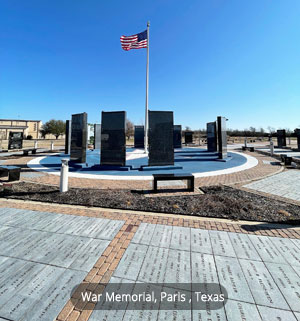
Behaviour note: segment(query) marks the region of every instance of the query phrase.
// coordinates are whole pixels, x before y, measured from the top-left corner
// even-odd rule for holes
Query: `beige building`
[[[37,139],[41,138],[40,130],[42,125],[42,121],[38,120],[30,120],[10,119],[0,119],[0,139],[6,140],[9,139],[9,132],[23,132],[23,135],[24,139],[29,136],[32,136],[32,139]]]

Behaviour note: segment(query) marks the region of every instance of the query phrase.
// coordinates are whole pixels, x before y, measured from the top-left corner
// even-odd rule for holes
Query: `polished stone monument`
[[[137,148],[144,148],[144,126],[140,125],[141,126],[135,126],[134,131],[134,147]]]
[[[174,137],[173,135],[174,141],[173,139],[174,148],[182,148],[182,129],[181,125],[174,125]]]
[[[65,139],[65,154],[70,154],[71,146],[71,122],[70,120],[66,120],[66,124]]]
[[[173,135],[173,112],[167,111],[149,111],[149,155],[148,166],[174,165],[174,158]]]
[[[193,142],[193,132],[191,131],[185,131],[185,144],[192,144]]]
[[[86,163],[86,156],[87,128],[87,113],[82,113],[80,114],[76,114],[72,115],[71,128],[71,142],[70,161],[74,163]]]
[[[300,149],[300,129],[298,128],[296,129],[295,130],[295,131],[297,139],[297,147],[299,151]]]
[[[95,124],[94,127],[94,149],[100,150],[101,142],[101,124]]]
[[[216,122],[210,122],[208,123],[207,124],[207,151],[210,152],[217,152],[217,129]]]
[[[14,132],[10,131],[9,134],[8,150],[9,149],[22,149],[23,143],[23,132]]]
[[[283,130],[277,130],[277,144],[279,148],[286,147],[286,132],[283,128]]]
[[[125,133],[126,111],[118,111],[116,112],[102,112],[101,133],[101,151],[100,156],[101,160],[100,165],[119,166],[126,166],[126,138]]]
[[[227,157],[227,141],[226,122],[226,118],[224,117],[218,116],[217,119],[217,127],[218,145],[218,151],[219,159],[226,159]]]

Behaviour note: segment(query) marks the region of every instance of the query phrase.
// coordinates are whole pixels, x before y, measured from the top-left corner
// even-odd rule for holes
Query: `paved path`
[[[30,204],[15,202],[14,208],[0,207],[0,320],[58,320],[62,321],[109,320],[234,320],[295,321],[300,320],[300,235],[297,229],[291,231],[288,227],[271,225],[266,236],[261,233],[263,227],[250,229],[235,223],[218,223],[213,221],[204,228],[201,221],[170,217],[166,215],[160,219],[156,216],[127,214],[115,212],[103,212],[71,207],[39,205],[40,211],[29,211]],[[224,308],[208,311],[198,310],[166,311],[162,302],[159,310],[140,312],[127,308],[123,310],[98,310],[94,303],[84,303],[79,299],[82,291],[102,292],[106,282],[145,283],[149,282],[172,283],[168,291],[181,292],[189,295],[193,289],[191,284],[207,282],[222,284],[227,290],[229,299]],[[73,287],[80,284],[69,300]],[[2,202],[2,207],[14,202]],[[55,213],[59,210],[67,214]],[[226,232],[230,230],[239,232]]]
[[[285,172],[271,176],[249,184],[243,186],[246,188],[278,196],[290,199],[296,201],[300,201],[300,170],[290,170]]]

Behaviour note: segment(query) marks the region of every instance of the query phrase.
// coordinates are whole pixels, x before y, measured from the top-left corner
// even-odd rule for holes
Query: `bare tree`
[[[134,126],[133,122],[132,122],[128,119],[126,119],[126,121],[125,134],[128,140],[130,139],[130,137],[134,135]]]

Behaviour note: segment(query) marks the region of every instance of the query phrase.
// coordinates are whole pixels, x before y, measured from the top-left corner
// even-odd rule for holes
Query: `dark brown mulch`
[[[141,193],[128,190],[110,190],[80,189],[71,189],[66,193],[60,193],[57,187],[21,182],[19,183],[0,187],[0,197],[4,197],[12,199],[18,199],[56,203],[110,208],[119,209],[127,209],[156,212],[191,215],[210,217],[226,218],[236,220],[251,220],[269,222],[277,222],[291,224],[300,224],[300,207],[296,205],[290,204],[230,187],[222,186],[203,187],[204,194],[194,195],[187,195],[146,197]]]

